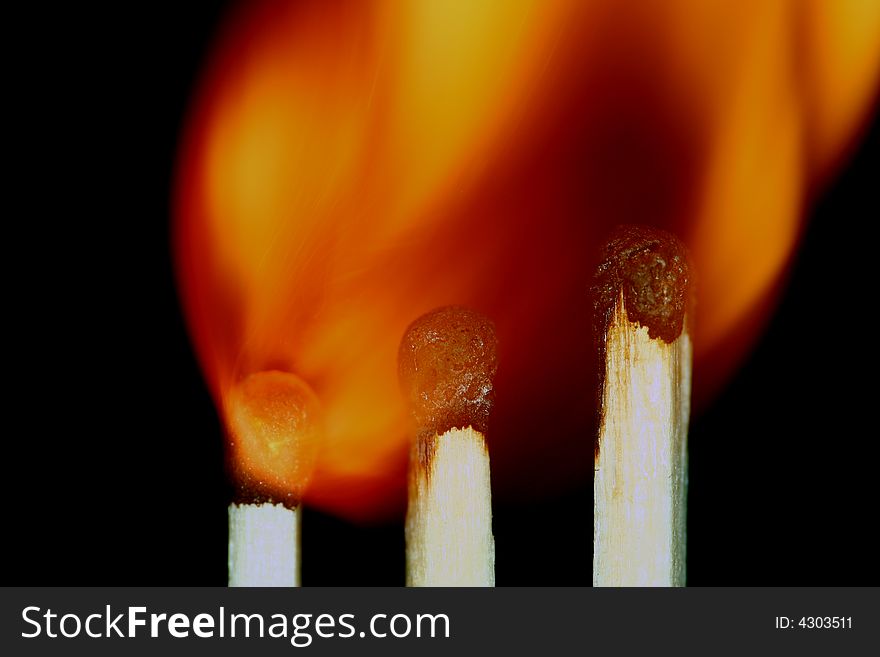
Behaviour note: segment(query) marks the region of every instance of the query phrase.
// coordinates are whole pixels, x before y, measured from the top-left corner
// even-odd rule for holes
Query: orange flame
[[[880,4],[851,1],[730,2],[697,0],[629,3],[484,0],[477,2],[265,2],[239,10],[223,32],[194,104],[181,151],[176,219],[176,250],[182,298],[202,367],[225,421],[234,384],[257,371],[293,371],[315,390],[326,413],[326,438],[307,498],[315,505],[357,518],[397,509],[403,497],[407,428],[396,376],[397,345],[408,322],[434,306],[468,304],[494,318],[501,346],[497,411],[492,425],[493,476],[502,495],[526,495],[589,476],[592,411],[590,313],[586,299],[597,245],[612,225],[623,222],[651,223],[679,232],[691,246],[700,277],[696,370],[707,388],[717,386],[746,348],[791,255],[808,191],[840,156],[874,97],[880,64]]]

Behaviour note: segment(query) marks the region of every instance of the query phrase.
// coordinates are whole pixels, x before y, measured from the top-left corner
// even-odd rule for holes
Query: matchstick
[[[409,503],[406,521],[407,586],[495,586],[489,455],[485,435],[494,398],[494,377],[497,367],[497,341],[491,321],[474,311],[459,307],[444,307],[426,314],[409,326],[402,340],[399,355],[399,371],[402,388],[415,422],[416,432],[411,452],[409,483]]]
[[[235,387],[228,404],[230,468],[235,492],[234,501],[229,507],[228,583],[230,587],[279,587],[300,585],[301,499],[319,442],[322,429],[320,408],[316,397],[307,384],[293,374],[276,371],[266,371],[250,375]]]
[[[597,273],[594,294],[601,365],[599,438],[595,446],[593,586],[685,586],[686,575],[687,434],[690,402],[692,349],[688,323],[692,294],[691,276],[686,251],[676,238],[664,231],[638,226],[620,227],[607,244]]]
[[[265,503],[261,504],[234,504],[229,505],[228,587],[291,587],[300,586],[300,541],[301,505],[291,509],[282,504]]]

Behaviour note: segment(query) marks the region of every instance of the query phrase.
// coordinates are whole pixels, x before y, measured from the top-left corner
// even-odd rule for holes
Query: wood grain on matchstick
[[[228,583],[229,587],[294,587],[300,585],[300,541],[301,507],[290,509],[280,504],[233,504],[229,506]]]
[[[415,435],[410,463],[409,502],[406,524],[407,583],[411,586],[495,586],[489,455],[484,435],[494,400],[494,376],[497,369],[497,341],[492,323],[480,314],[461,307],[448,307],[431,312],[416,320],[407,330],[402,341],[399,356],[400,380],[415,422]]]
[[[595,452],[593,585],[598,586],[684,586],[686,577],[687,434],[690,403],[692,349],[687,320],[691,294],[691,276],[686,253],[680,243],[668,233],[641,227],[624,227],[609,242],[597,276],[595,295],[603,373],[600,392],[600,424]]]

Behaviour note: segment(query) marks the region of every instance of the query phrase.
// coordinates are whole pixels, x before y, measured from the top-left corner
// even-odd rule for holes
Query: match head
[[[616,229],[603,248],[601,263],[597,269],[593,286],[594,308],[600,342],[604,337],[614,309],[622,292],[629,321],[648,328],[649,337],[671,343],[681,334],[686,316],[692,303],[692,272],[686,248],[674,235],[660,229],[637,225],[625,225]]]
[[[229,455],[236,499],[240,503],[281,503],[292,508],[299,504],[315,460],[323,431],[322,413],[318,399],[308,385],[294,374],[278,371],[263,371],[250,375],[238,383],[231,392],[226,407],[229,430]]]
[[[404,335],[399,349],[399,375],[402,389],[421,436],[439,435],[451,429],[471,427],[485,433],[494,399],[494,376],[497,370],[497,339],[493,323],[480,313],[463,307],[451,306],[437,309],[420,317],[409,326]]]

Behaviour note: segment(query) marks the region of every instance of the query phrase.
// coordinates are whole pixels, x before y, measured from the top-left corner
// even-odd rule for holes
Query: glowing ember
[[[496,323],[501,351],[492,428],[493,480],[502,496],[561,486],[589,477],[592,426],[589,288],[598,247],[614,224],[648,223],[682,235],[694,256],[699,300],[695,325],[696,375],[704,391],[721,383],[752,341],[797,239],[806,195],[852,137],[876,88],[880,45],[880,10],[866,2],[705,2],[621,3],[608,0],[557,2],[274,2],[248,3],[223,32],[193,107],[180,158],[176,245],[182,297],[202,366],[228,427],[234,426],[229,397],[248,374],[271,370],[294,372],[313,387],[326,413],[326,440],[307,496],[312,503],[351,516],[372,516],[401,504],[408,425],[395,373],[398,342],[409,322],[431,308],[455,303],[480,308]]]
[[[305,488],[320,445],[323,427],[319,402],[306,384],[295,376],[287,373],[272,371],[249,375],[229,393],[226,415],[229,423],[231,468],[238,501],[249,503],[260,501],[269,501],[297,506]]]

